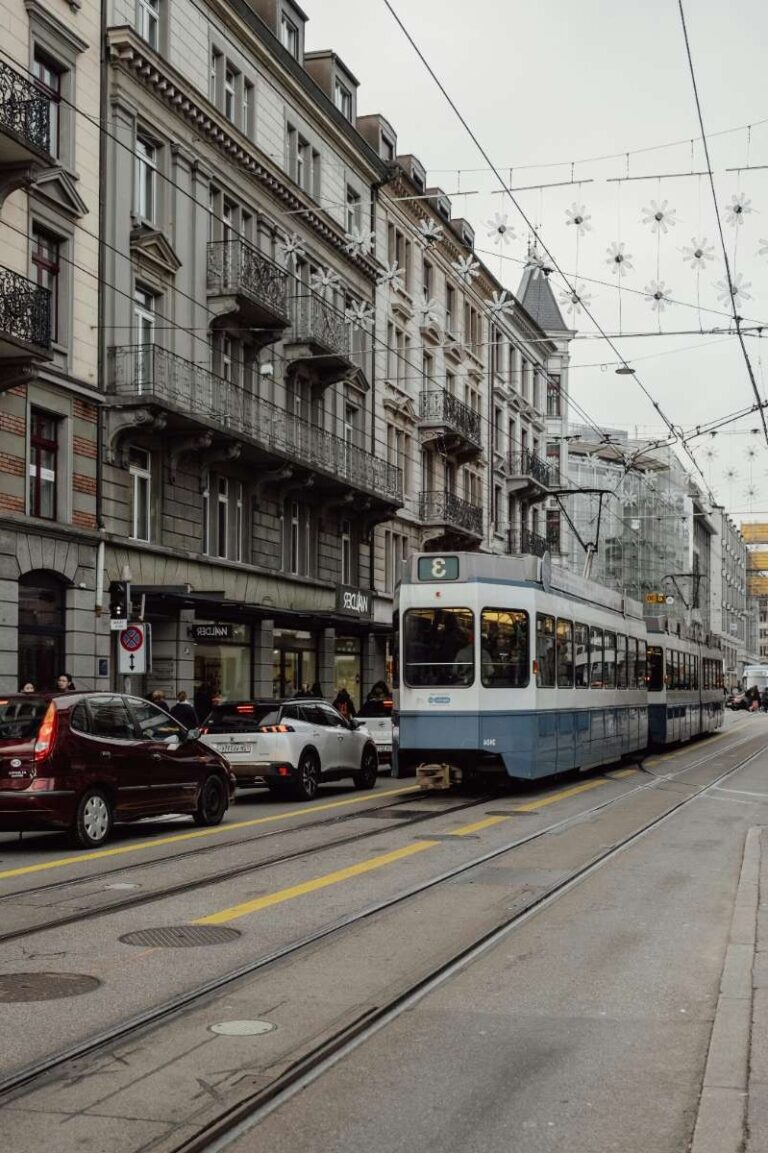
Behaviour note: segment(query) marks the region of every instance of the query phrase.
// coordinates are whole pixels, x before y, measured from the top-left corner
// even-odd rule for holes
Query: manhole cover
[[[242,934],[237,930],[225,927],[202,925],[181,925],[175,926],[154,928],[129,932],[118,939],[127,945],[179,948],[220,944],[236,939]]]
[[[273,1031],[278,1027],[274,1024],[263,1020],[233,1020],[215,1024],[209,1027],[211,1032],[226,1036],[254,1036]]]
[[[79,974],[42,972],[44,973],[12,973],[0,975],[0,1003],[44,1001],[78,996],[93,991],[100,985],[100,981],[92,976]]]

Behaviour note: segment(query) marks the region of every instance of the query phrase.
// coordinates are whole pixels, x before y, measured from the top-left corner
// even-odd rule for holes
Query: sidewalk
[[[748,1103],[746,1119],[747,1153],[763,1153],[768,1147],[768,830],[763,829],[762,834],[756,926],[756,947],[753,960],[752,977],[753,994],[748,1089]]]

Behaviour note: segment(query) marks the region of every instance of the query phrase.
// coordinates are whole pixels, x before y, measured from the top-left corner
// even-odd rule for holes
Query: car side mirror
[[[195,728],[188,729],[183,739],[184,742],[193,741],[199,740],[201,733],[199,728],[195,727]]]

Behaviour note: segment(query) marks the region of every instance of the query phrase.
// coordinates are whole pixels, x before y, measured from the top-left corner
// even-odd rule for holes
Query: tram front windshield
[[[468,685],[473,683],[475,674],[474,639],[474,614],[469,608],[409,609],[403,616],[403,677],[406,684],[414,687],[444,685]]]

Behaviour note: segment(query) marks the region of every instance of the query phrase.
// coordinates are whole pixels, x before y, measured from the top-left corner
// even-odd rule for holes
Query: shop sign
[[[367,618],[371,618],[373,597],[371,591],[349,586],[341,585],[337,586],[336,601],[337,611],[350,615]]]
[[[229,641],[233,639],[233,629],[234,627],[232,623],[207,623],[192,626],[191,631],[191,636],[194,641]]]

